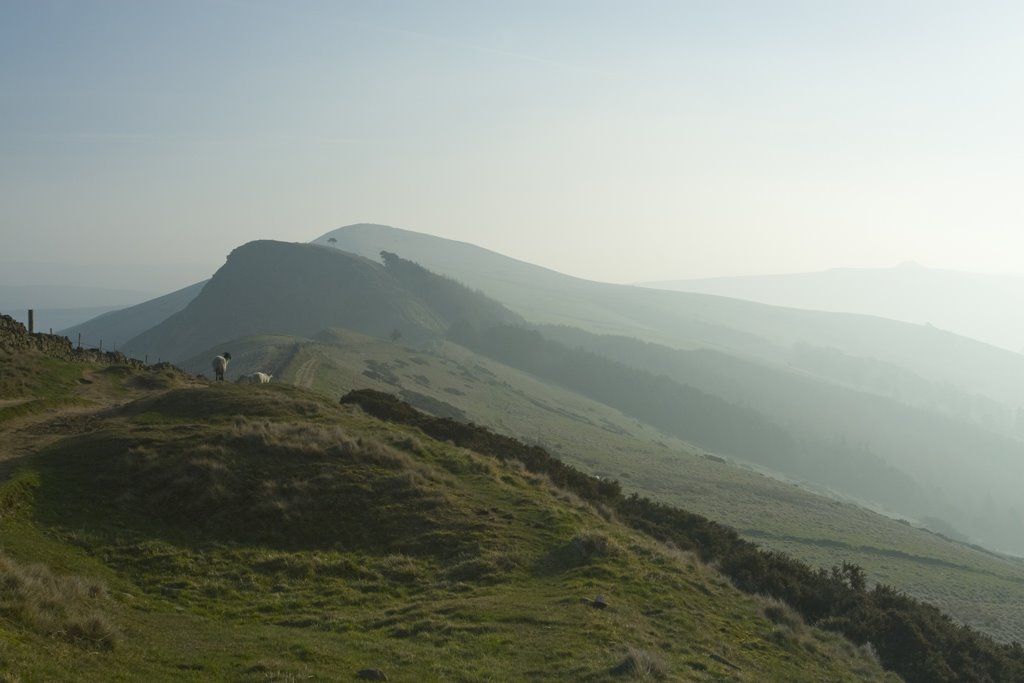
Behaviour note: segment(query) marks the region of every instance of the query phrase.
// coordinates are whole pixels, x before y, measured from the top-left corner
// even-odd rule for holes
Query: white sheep
[[[238,378],[237,383],[242,384],[262,384],[269,383],[273,375],[271,374],[260,372],[255,372],[243,375]]]
[[[231,359],[231,354],[225,351],[223,354],[218,356],[213,360],[212,365],[215,376],[215,380],[223,381],[227,367]]]

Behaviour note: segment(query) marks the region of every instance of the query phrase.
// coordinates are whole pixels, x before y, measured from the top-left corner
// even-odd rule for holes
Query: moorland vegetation
[[[504,459],[521,461],[529,470],[540,473],[589,502],[611,509],[624,523],[662,541],[696,553],[704,561],[716,565],[740,590],[775,597],[796,609],[809,623],[841,632],[857,644],[871,644],[884,665],[910,683],[952,683],[956,681],[1024,681],[1024,649],[1017,641],[1006,646],[956,623],[935,608],[879,583],[870,591],[862,568],[849,563],[827,569],[814,569],[782,553],[766,551],[741,538],[734,530],[689,512],[654,502],[637,495],[623,496],[617,482],[594,479],[549,456],[542,449],[447,419],[425,416],[388,394],[363,390],[343,397],[342,401],[357,404],[375,416],[416,426],[428,435]]]
[[[382,421],[360,409],[294,386],[211,383],[165,367],[148,369],[69,362],[47,363],[35,351],[21,358],[22,400],[39,392],[76,397],[75,405],[10,416],[0,422],[0,539],[3,543],[0,665],[7,681],[255,681],[334,680],[379,670],[391,680],[450,681],[576,680],[797,681],[891,681],[869,652],[804,622],[780,603],[743,594],[698,558],[621,525],[603,504],[593,503],[519,461],[502,459],[432,437],[415,427]],[[598,491],[616,490],[611,482],[598,482]]]

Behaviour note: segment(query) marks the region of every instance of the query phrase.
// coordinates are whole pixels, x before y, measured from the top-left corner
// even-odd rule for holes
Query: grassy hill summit
[[[405,419],[418,413],[401,403],[338,402],[289,385],[248,386],[205,382],[167,367],[147,368],[56,360],[32,349],[2,352],[5,408],[0,414],[0,640],[0,670],[5,681],[268,681],[389,680],[393,681],[646,680],[711,681],[896,681],[874,659],[873,651],[812,627],[781,602],[747,595],[700,559],[702,549],[678,535],[674,546],[619,520],[628,510],[617,486],[569,469],[538,450],[478,429],[476,445],[462,443],[461,432],[434,436],[430,428],[372,416],[380,404]],[[67,400],[22,410],[7,409],[39,399]],[[631,516],[645,518],[634,498]]]
[[[125,344],[123,349],[136,356],[181,361],[224,340],[256,334],[284,334],[307,337],[327,327],[343,327],[383,338],[397,331],[410,342],[442,337],[454,318],[514,322],[520,318],[490,300],[470,294],[454,301],[435,289],[421,289],[418,282],[405,282],[382,263],[329,247],[258,240],[234,249],[225,264],[184,308]]]

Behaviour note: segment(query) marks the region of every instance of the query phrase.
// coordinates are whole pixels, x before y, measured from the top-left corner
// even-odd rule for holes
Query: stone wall
[[[125,365],[139,369],[147,367],[142,361],[129,357],[120,352],[101,352],[95,349],[76,349],[68,337],[41,333],[29,333],[23,324],[6,315],[0,315],[0,351],[17,352],[31,349],[36,350],[50,357],[73,362],[85,362],[109,365]]]

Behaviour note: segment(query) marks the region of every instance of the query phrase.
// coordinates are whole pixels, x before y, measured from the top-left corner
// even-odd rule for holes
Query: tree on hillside
[[[331,237],[327,240],[331,245],[336,247],[337,242],[337,238]]]

